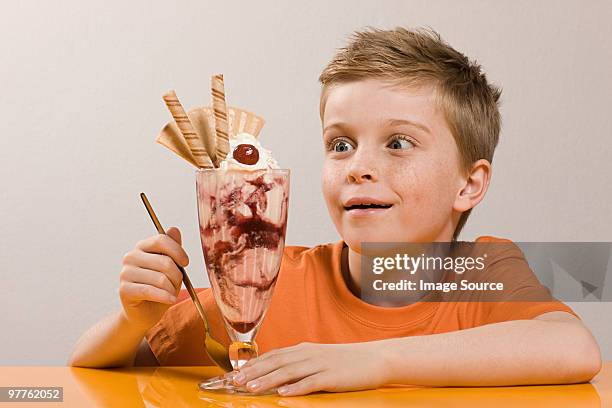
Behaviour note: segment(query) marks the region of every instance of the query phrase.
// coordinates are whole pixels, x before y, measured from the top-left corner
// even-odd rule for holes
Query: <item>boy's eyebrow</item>
[[[385,122],[386,125],[391,126],[395,126],[406,125],[415,127],[431,135],[432,133],[430,129],[426,126],[420,123],[407,120],[403,119],[390,119]]]
[[[324,132],[333,128],[337,128],[341,129],[350,128],[350,125],[346,124],[348,123],[340,122],[336,122],[327,126],[323,129],[323,133]]]
[[[420,123],[411,121],[404,119],[389,119],[382,123],[387,126],[411,126],[419,129],[431,135],[433,135],[430,129],[426,126]],[[342,122],[335,122],[325,127],[322,132],[324,132],[333,128],[337,128],[342,129],[350,128],[349,124]]]

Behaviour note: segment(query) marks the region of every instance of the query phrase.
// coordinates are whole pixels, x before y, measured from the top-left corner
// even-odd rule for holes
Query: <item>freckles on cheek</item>
[[[452,201],[454,194],[452,185],[456,175],[452,170],[447,163],[440,162],[432,164],[430,171],[426,174],[420,189],[422,192],[422,199],[426,201],[431,210],[437,213],[441,210],[445,212],[449,204],[449,200]]]
[[[406,168],[401,173],[397,173],[401,180],[399,180],[404,198],[414,210],[419,209],[426,212],[430,208],[434,207],[440,204],[439,202],[442,191],[441,180],[449,177],[436,164],[429,164],[421,166],[410,166]]]
[[[423,198],[423,190],[426,186],[423,180],[423,178],[419,171],[416,170],[414,166],[410,165],[403,168],[395,173],[397,178],[394,184],[398,185],[404,200],[414,204],[421,202]]]
[[[324,164],[323,168],[321,181],[322,191],[324,198],[328,205],[332,205],[336,203],[338,199],[338,189],[339,185],[338,178],[338,171],[332,167]]]

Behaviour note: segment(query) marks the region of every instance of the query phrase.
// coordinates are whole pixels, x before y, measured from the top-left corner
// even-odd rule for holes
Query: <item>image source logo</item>
[[[534,302],[549,301],[555,298],[562,301],[612,301],[612,291],[605,286],[607,278],[612,272],[612,243],[600,242],[530,242],[526,243],[500,242],[455,242],[451,243],[362,243],[361,264],[361,298],[367,302],[383,306],[403,306],[419,301],[453,301]]]

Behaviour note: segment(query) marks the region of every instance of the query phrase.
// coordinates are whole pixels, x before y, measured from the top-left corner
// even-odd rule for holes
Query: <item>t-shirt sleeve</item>
[[[161,366],[192,366],[201,365],[210,366],[215,365],[206,354],[204,344],[205,334],[204,325],[190,297],[183,294],[180,301],[169,308],[158,323],[146,332],[145,337],[153,353]],[[215,303],[210,288],[206,288],[197,293],[204,309],[212,336],[227,347],[229,339],[224,327],[220,313]]]
[[[489,244],[490,263],[487,267],[484,280],[488,282],[498,282],[504,284],[504,290],[500,293],[495,293],[482,303],[484,310],[483,316],[485,324],[507,321],[531,319],[545,313],[559,311],[566,312],[580,318],[571,308],[553,297],[548,288],[541,283],[531,269],[520,248],[510,241]]]

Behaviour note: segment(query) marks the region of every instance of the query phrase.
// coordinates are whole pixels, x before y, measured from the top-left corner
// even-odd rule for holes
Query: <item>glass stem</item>
[[[245,364],[249,360],[258,356],[258,349],[257,345],[255,341],[247,342],[233,341],[229,348],[229,358],[234,369],[237,370]]]

